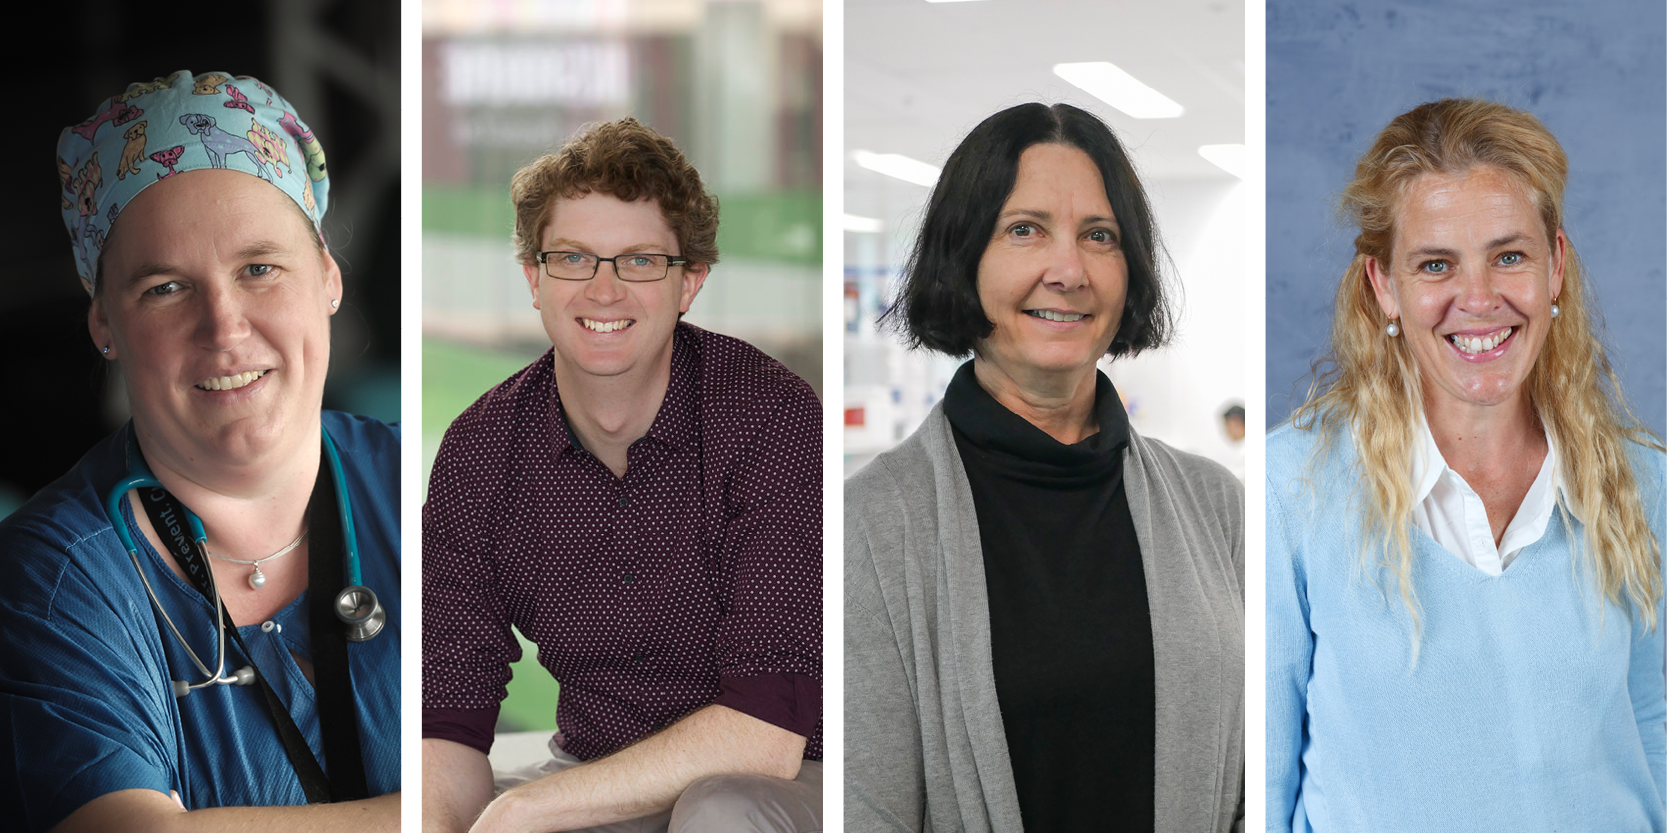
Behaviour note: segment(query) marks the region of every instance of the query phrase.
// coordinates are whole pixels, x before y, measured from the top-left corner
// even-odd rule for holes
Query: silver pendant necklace
[[[250,565],[253,569],[247,580],[250,587],[255,590],[261,590],[266,585],[266,577],[258,565],[285,555],[297,548],[307,535],[307,530],[303,529],[302,533],[293,541],[286,546],[270,555],[256,560],[248,560],[231,558],[219,555],[207,549],[205,541],[204,551],[210,556],[221,561],[239,564]]]

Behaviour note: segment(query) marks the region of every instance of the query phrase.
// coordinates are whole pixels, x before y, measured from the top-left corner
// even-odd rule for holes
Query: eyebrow
[[[249,243],[232,254],[232,259],[236,261],[246,261],[274,254],[288,254],[291,250],[273,241],[260,240]],[[137,267],[124,281],[125,285],[131,286],[154,276],[166,274],[177,274],[185,270],[177,265],[165,262],[150,262]]]
[[[1456,250],[1442,247],[1426,246],[1407,252],[1408,259],[1417,259],[1425,257],[1456,258],[1459,254]],[[1527,241],[1531,241],[1531,237],[1525,233],[1517,232],[1500,237],[1488,242],[1484,248],[1490,250]]]
[[[597,254],[589,245],[578,241],[566,238],[558,238],[546,244],[551,247],[542,251],[571,251],[590,254]],[[657,244],[640,243],[630,245],[620,250],[617,254],[648,253],[663,253]],[[567,245],[574,248],[561,248]]]

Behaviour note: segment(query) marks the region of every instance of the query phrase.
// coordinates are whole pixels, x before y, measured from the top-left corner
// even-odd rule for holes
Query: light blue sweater
[[[1584,558],[1570,554],[1584,532],[1555,512],[1541,540],[1526,548],[1500,577],[1488,577],[1413,529],[1413,583],[1422,611],[1422,635],[1416,668],[1411,665],[1411,623],[1391,578],[1359,569],[1361,545],[1355,449],[1347,437],[1337,438],[1322,463],[1307,469],[1317,436],[1286,424],[1267,438],[1267,830],[1272,831],[1649,831],[1667,830],[1667,703],[1664,698],[1662,629],[1652,632],[1593,588]],[[1633,460],[1652,530],[1663,539],[1664,454],[1639,448]]]

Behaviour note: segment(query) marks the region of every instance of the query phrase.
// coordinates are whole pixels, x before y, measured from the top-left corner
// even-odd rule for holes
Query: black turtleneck
[[[1058,830],[1151,829],[1154,822],[1155,716],[1153,640],[1141,555],[1123,486],[1123,457],[1130,439],[1127,416],[1109,379],[1098,373],[1094,408],[1100,431],[1076,444],[1064,445],[999,403],[978,384],[970,361],[959,369],[945,393],[944,404],[970,484],[979,525],[990,611],[994,676],[1025,829],[1030,833]]]

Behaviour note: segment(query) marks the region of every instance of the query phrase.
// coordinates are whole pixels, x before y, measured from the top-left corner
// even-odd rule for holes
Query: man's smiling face
[[[688,310],[707,274],[705,264],[673,265],[664,280],[645,282],[621,281],[614,263],[602,262],[591,280],[562,280],[550,277],[541,263],[524,264],[524,272],[547,333],[555,348],[558,378],[571,378],[575,372],[604,378],[669,364],[673,331],[680,315]],[[563,251],[591,253],[605,258],[636,253],[681,256],[682,250],[658,203],[650,199],[626,202],[607,194],[591,193],[574,198],[557,198],[540,236],[540,252]]]

